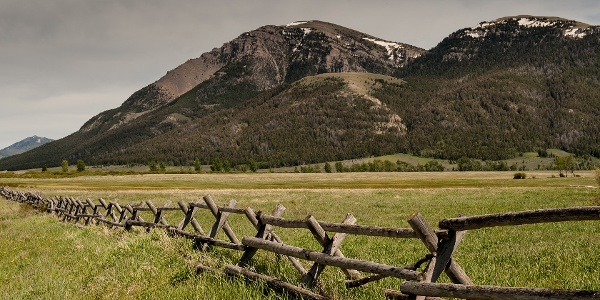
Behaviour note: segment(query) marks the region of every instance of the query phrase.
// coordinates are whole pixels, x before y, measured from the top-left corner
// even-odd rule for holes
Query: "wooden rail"
[[[122,205],[117,202],[100,199],[96,203],[88,198],[84,201],[70,197],[45,198],[42,193],[14,191],[6,187],[0,187],[0,197],[26,204],[42,211],[55,214],[62,222],[85,223],[83,225],[102,224],[127,230],[140,227],[146,230],[163,229],[173,236],[191,239],[199,249],[204,250],[211,247],[220,247],[242,252],[238,265],[228,265],[222,270],[225,274],[239,276],[254,280],[261,280],[274,289],[291,293],[306,299],[329,299],[317,280],[327,266],[339,268],[346,276],[346,288],[355,288],[388,277],[400,278],[399,290],[384,290],[385,297],[392,299],[438,300],[447,297],[466,299],[526,299],[530,300],[545,299],[600,299],[600,291],[570,290],[488,286],[476,286],[452,256],[468,230],[499,226],[512,226],[537,223],[591,220],[600,220],[600,207],[576,207],[522,211],[444,219],[438,222],[439,229],[432,229],[418,212],[408,217],[407,221],[411,228],[397,228],[357,225],[355,216],[348,214],[342,223],[318,221],[310,215],[303,219],[286,219],[282,217],[285,207],[278,204],[270,215],[250,208],[237,208],[234,199],[223,206],[218,206],[209,195],[198,201],[186,203],[181,201],[175,206],[156,206],[150,201]],[[421,240],[425,251],[423,258],[410,265],[402,267],[386,265],[376,262],[345,257],[340,248],[347,234]],[[285,256],[302,277],[299,285],[283,282],[274,277],[256,273],[248,269],[259,250]],[[322,248],[317,250],[287,245],[275,231],[276,227],[308,230]],[[243,216],[256,231],[255,236],[242,237],[241,243],[227,219],[233,214]],[[207,234],[195,218],[200,217],[199,210],[209,211],[206,215],[214,221]],[[182,220],[176,225],[170,225],[165,217],[166,213],[182,215]],[[446,274],[452,284],[436,283],[442,273]],[[220,230],[227,236],[227,240],[220,240],[215,237]],[[306,269],[299,260],[311,262],[312,266]],[[144,220],[141,216],[142,211],[145,217],[151,214],[151,220]],[[424,265],[423,271],[418,271]]]
[[[401,284],[401,290],[406,293],[430,296],[450,297],[468,299],[478,299],[501,300],[509,299],[514,300],[585,300],[600,299],[600,291],[568,290],[545,289],[537,288],[520,288],[508,287],[486,286],[471,286],[456,284],[428,283],[411,281],[406,281]]]
[[[441,220],[439,223],[439,228],[450,229],[456,231],[460,231],[478,229],[489,227],[504,226],[511,226],[528,224],[557,222],[572,221],[595,220],[600,220],[600,206],[591,206],[587,207],[574,207],[546,209],[501,213],[467,217],[461,217]]]

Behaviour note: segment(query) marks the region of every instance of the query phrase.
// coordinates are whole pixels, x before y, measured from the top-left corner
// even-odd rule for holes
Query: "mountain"
[[[438,157],[454,159],[465,156],[487,159],[502,159],[513,157],[520,152],[551,148],[559,148],[576,154],[600,156],[600,27],[555,17],[514,16],[499,19],[456,31],[442,41],[435,47],[396,74],[410,84],[393,92],[387,97],[379,96],[393,102],[405,98],[416,104],[405,106],[405,114],[412,141],[405,151]]]
[[[367,72],[391,75],[394,71],[425,51],[410,45],[388,41],[334,24],[318,21],[296,22],[281,26],[265,26],[243,34],[222,46],[193,59],[170,71],[160,79],[136,92],[119,107],[99,114],[85,123],[79,131],[29,155],[2,161],[0,165],[10,169],[36,166],[43,163],[50,165],[58,164],[63,158],[72,161],[82,158],[91,163],[125,163],[121,156],[132,147],[175,130],[182,124],[242,106],[255,97],[278,90],[304,77],[329,72]],[[145,158],[139,157],[135,160],[140,162],[161,157]]]
[[[0,158],[7,157],[23,153],[27,151],[31,150],[54,140],[47,138],[43,137],[39,137],[34,135],[34,136],[24,139],[5,148],[0,151]]]
[[[520,152],[556,147],[582,155],[600,156],[600,54],[600,27],[555,17],[515,16],[503,18],[458,30],[427,51],[409,45],[387,41],[337,25],[319,21],[297,22],[282,26],[265,26],[249,32],[168,72],[165,76],[135,93],[119,107],[102,113],[91,119],[72,135],[24,154],[0,160],[0,168],[10,169],[59,164],[62,159],[83,159],[89,163],[127,163],[159,160],[185,165],[197,158],[206,163],[216,158],[227,159],[237,165],[253,159],[269,167],[345,159],[400,152],[450,159],[466,156],[492,160],[513,157]]]

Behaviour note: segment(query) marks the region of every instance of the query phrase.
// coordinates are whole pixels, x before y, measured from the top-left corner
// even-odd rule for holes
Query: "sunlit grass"
[[[512,172],[490,172],[452,173],[271,174],[138,175],[115,177],[82,177],[67,179],[28,179],[2,178],[0,185],[10,184],[16,189],[42,191],[46,196],[65,195],[80,198],[117,200],[122,204],[149,200],[158,206],[170,201],[173,207],[177,201],[200,201],[208,193],[220,206],[235,198],[240,208],[248,206],[268,213],[279,203],[286,207],[284,218],[304,219],[310,213],[320,221],[341,222],[347,213],[355,214],[359,224],[407,228],[406,217],[418,210],[433,228],[441,218],[532,209],[596,204],[599,194],[593,172],[581,173],[582,177],[554,178],[547,172],[535,173],[536,179],[512,180]],[[139,228],[130,233],[99,226],[84,227],[63,223],[49,215],[38,213],[21,205],[3,200],[0,204],[0,293],[7,298],[82,299],[95,298],[252,299],[279,299],[279,294],[266,291],[261,284],[226,278],[220,272],[194,275],[193,264],[199,262],[217,269],[239,260],[241,253],[233,250],[214,248],[207,252],[195,251],[187,240],[169,238],[160,229],[147,233]],[[488,285],[590,289],[600,290],[600,277],[596,268],[600,255],[600,227],[597,222],[586,221],[493,228],[469,231],[454,256],[475,283]],[[346,256],[400,266],[413,263],[428,252],[420,241],[356,236],[349,235],[340,248]],[[327,293],[336,299],[383,299],[381,288],[399,288],[400,280],[388,279],[349,291],[343,287],[344,276],[338,269],[327,267],[321,278]],[[295,284],[301,276],[286,259],[260,250],[250,268]],[[275,228],[284,242],[318,251],[322,250],[308,231]],[[231,215],[228,221],[239,239],[256,233],[243,215]],[[207,233],[215,219],[209,211],[201,210],[195,216]],[[167,212],[164,218],[171,224],[177,224],[184,216],[179,212]],[[216,237],[227,241],[226,236],[221,232]]]

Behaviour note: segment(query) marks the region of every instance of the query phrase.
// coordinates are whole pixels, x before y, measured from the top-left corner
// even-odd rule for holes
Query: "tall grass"
[[[239,207],[249,206],[269,213],[279,202],[287,208],[284,214],[285,218],[303,218],[312,213],[319,221],[341,222],[347,213],[354,213],[359,224],[398,227],[407,227],[406,219],[413,211],[420,211],[433,228],[441,218],[540,208],[591,205],[598,197],[598,189],[582,188],[594,181],[596,173],[591,172],[580,178],[552,178],[541,173],[535,179],[513,180],[512,173],[496,174],[411,174],[412,178],[377,174],[359,174],[340,176],[321,174],[195,175],[188,177],[180,175],[134,176],[44,180],[10,179],[12,184],[30,187],[50,195],[68,195],[81,198],[119,200],[121,204],[150,200],[159,206],[168,201],[194,201],[209,193],[219,205],[235,198]],[[214,248],[207,252],[196,251],[187,240],[169,238],[159,229],[148,233],[139,229],[129,232],[110,230],[103,226],[74,226],[11,202],[0,201],[0,294],[9,299],[41,298],[48,299],[169,298],[180,299],[280,299],[281,295],[268,290],[262,284],[224,277],[221,273],[206,272],[196,275],[192,266],[197,262],[216,268],[238,261],[242,253],[226,249]],[[567,222],[483,229],[469,232],[455,254],[455,258],[476,284],[555,288],[600,289],[600,277],[595,267],[600,263],[600,227],[597,222]],[[340,248],[346,256],[400,266],[413,263],[428,252],[420,241],[356,236],[349,235]],[[352,290],[343,289],[343,274],[336,268],[327,267],[320,278],[327,293],[335,299],[383,299],[381,288],[399,288],[400,280],[387,279]],[[254,270],[297,284],[300,276],[285,259],[260,250],[250,266]],[[275,229],[285,243],[322,251],[308,230]],[[228,221],[239,238],[256,233],[243,216],[231,215]],[[195,216],[207,232],[214,220],[210,212],[202,210]],[[165,215],[169,224],[176,224],[184,215],[171,212]],[[216,237],[227,240],[222,232]]]

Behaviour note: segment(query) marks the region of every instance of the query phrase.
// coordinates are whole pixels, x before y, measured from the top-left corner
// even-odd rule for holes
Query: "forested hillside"
[[[600,27],[552,17],[517,16],[499,19],[456,31],[428,51],[404,44],[386,41],[333,24],[315,21],[294,23],[282,26],[265,26],[242,35],[230,42],[176,68],[159,80],[135,93],[118,108],[101,113],[86,123],[78,132],[24,154],[0,160],[0,169],[18,169],[57,165],[64,159],[73,162],[81,158],[90,164],[146,163],[153,160],[185,165],[197,160],[207,163],[217,158],[240,164],[253,160],[270,167],[358,158],[399,152],[453,160],[465,157],[492,160],[512,158],[523,152],[557,148],[579,155],[600,156]]]
[[[405,151],[453,159],[464,156],[486,159],[503,159],[515,156],[519,152],[556,147],[580,155],[600,156],[600,28],[558,18],[536,18],[524,16],[505,18],[455,32],[438,45],[397,73],[408,84],[383,91],[376,96],[390,102],[393,107],[408,110],[405,115],[411,138],[411,144]]]

